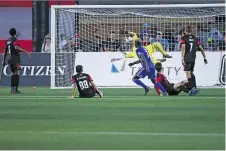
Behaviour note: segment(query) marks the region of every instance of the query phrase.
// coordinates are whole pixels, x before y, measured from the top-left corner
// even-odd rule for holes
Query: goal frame
[[[53,66],[55,67],[55,56],[56,32],[56,9],[74,9],[78,8],[79,9],[98,8],[192,8],[190,7],[194,8],[213,7],[225,7],[225,3],[219,3],[215,4],[173,4],[155,5],[52,5],[51,8],[51,86],[50,84],[51,89],[63,89],[67,87],[55,87],[55,68],[53,68]],[[174,18],[173,16],[172,18]],[[184,18],[186,18],[185,16]]]

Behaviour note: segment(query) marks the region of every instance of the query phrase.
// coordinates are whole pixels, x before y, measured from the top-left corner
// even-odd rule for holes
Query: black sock
[[[15,87],[16,85],[16,79],[17,79],[16,75],[12,75],[11,80],[11,87]]]
[[[16,90],[18,90],[19,83],[19,79],[20,79],[19,75],[16,75],[16,82],[15,87],[16,85]]]
[[[196,78],[194,74],[193,73],[192,71],[191,74],[191,78],[193,81],[195,89],[196,87]]]
[[[194,83],[191,77],[190,79],[189,77],[188,82],[188,87],[186,87],[190,90],[194,87]]]
[[[181,85],[180,88],[180,90],[186,93],[190,92],[189,91],[184,85]]]

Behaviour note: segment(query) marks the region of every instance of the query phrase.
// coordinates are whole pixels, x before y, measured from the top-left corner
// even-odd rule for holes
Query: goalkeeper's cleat
[[[167,54],[162,56],[165,58],[173,58],[173,57]]]
[[[146,88],[145,90],[145,94],[144,95],[146,96],[150,90],[150,88]]]

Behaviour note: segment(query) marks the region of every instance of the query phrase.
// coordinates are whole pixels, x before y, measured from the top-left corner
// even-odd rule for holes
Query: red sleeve
[[[76,78],[74,77],[72,77],[72,83],[76,83]]]
[[[197,40],[197,46],[200,46],[201,44],[200,40]]]
[[[88,76],[88,80],[89,82],[93,81],[93,80],[89,74]]]
[[[185,42],[184,37],[181,37],[181,42],[180,40],[181,44],[185,44]]]
[[[19,41],[17,40],[16,39],[13,43],[14,46],[17,46],[15,45],[19,46]]]

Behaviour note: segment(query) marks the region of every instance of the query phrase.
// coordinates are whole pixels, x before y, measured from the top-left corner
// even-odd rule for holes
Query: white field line
[[[144,100],[149,100],[147,99],[153,100],[153,98],[156,98],[161,97],[159,98],[163,100],[167,99],[166,100],[171,98],[181,100],[184,98],[189,98],[189,100],[197,100],[195,99],[200,98],[208,100],[218,100],[222,99],[224,102],[225,97],[221,97],[205,96],[206,97],[202,96],[191,97],[185,96],[162,96],[164,97],[156,96],[135,96],[135,98],[142,98]],[[69,96],[22,96],[16,95],[18,96],[0,96],[0,100],[6,100],[11,99],[15,100],[22,99],[73,99]],[[100,100],[103,99],[122,99],[126,100],[134,98],[134,96],[104,96],[104,98],[100,98]],[[84,99],[93,99],[91,98],[81,98]],[[99,99],[99,97],[95,97],[93,98]],[[81,99],[79,98],[73,98],[76,99]]]
[[[217,133],[159,133],[141,132],[69,132],[51,131],[0,131],[0,134],[4,134],[5,133],[10,134],[8,133],[19,134],[45,134],[62,135],[131,135],[148,136],[186,136],[209,137],[225,137],[225,134]]]

